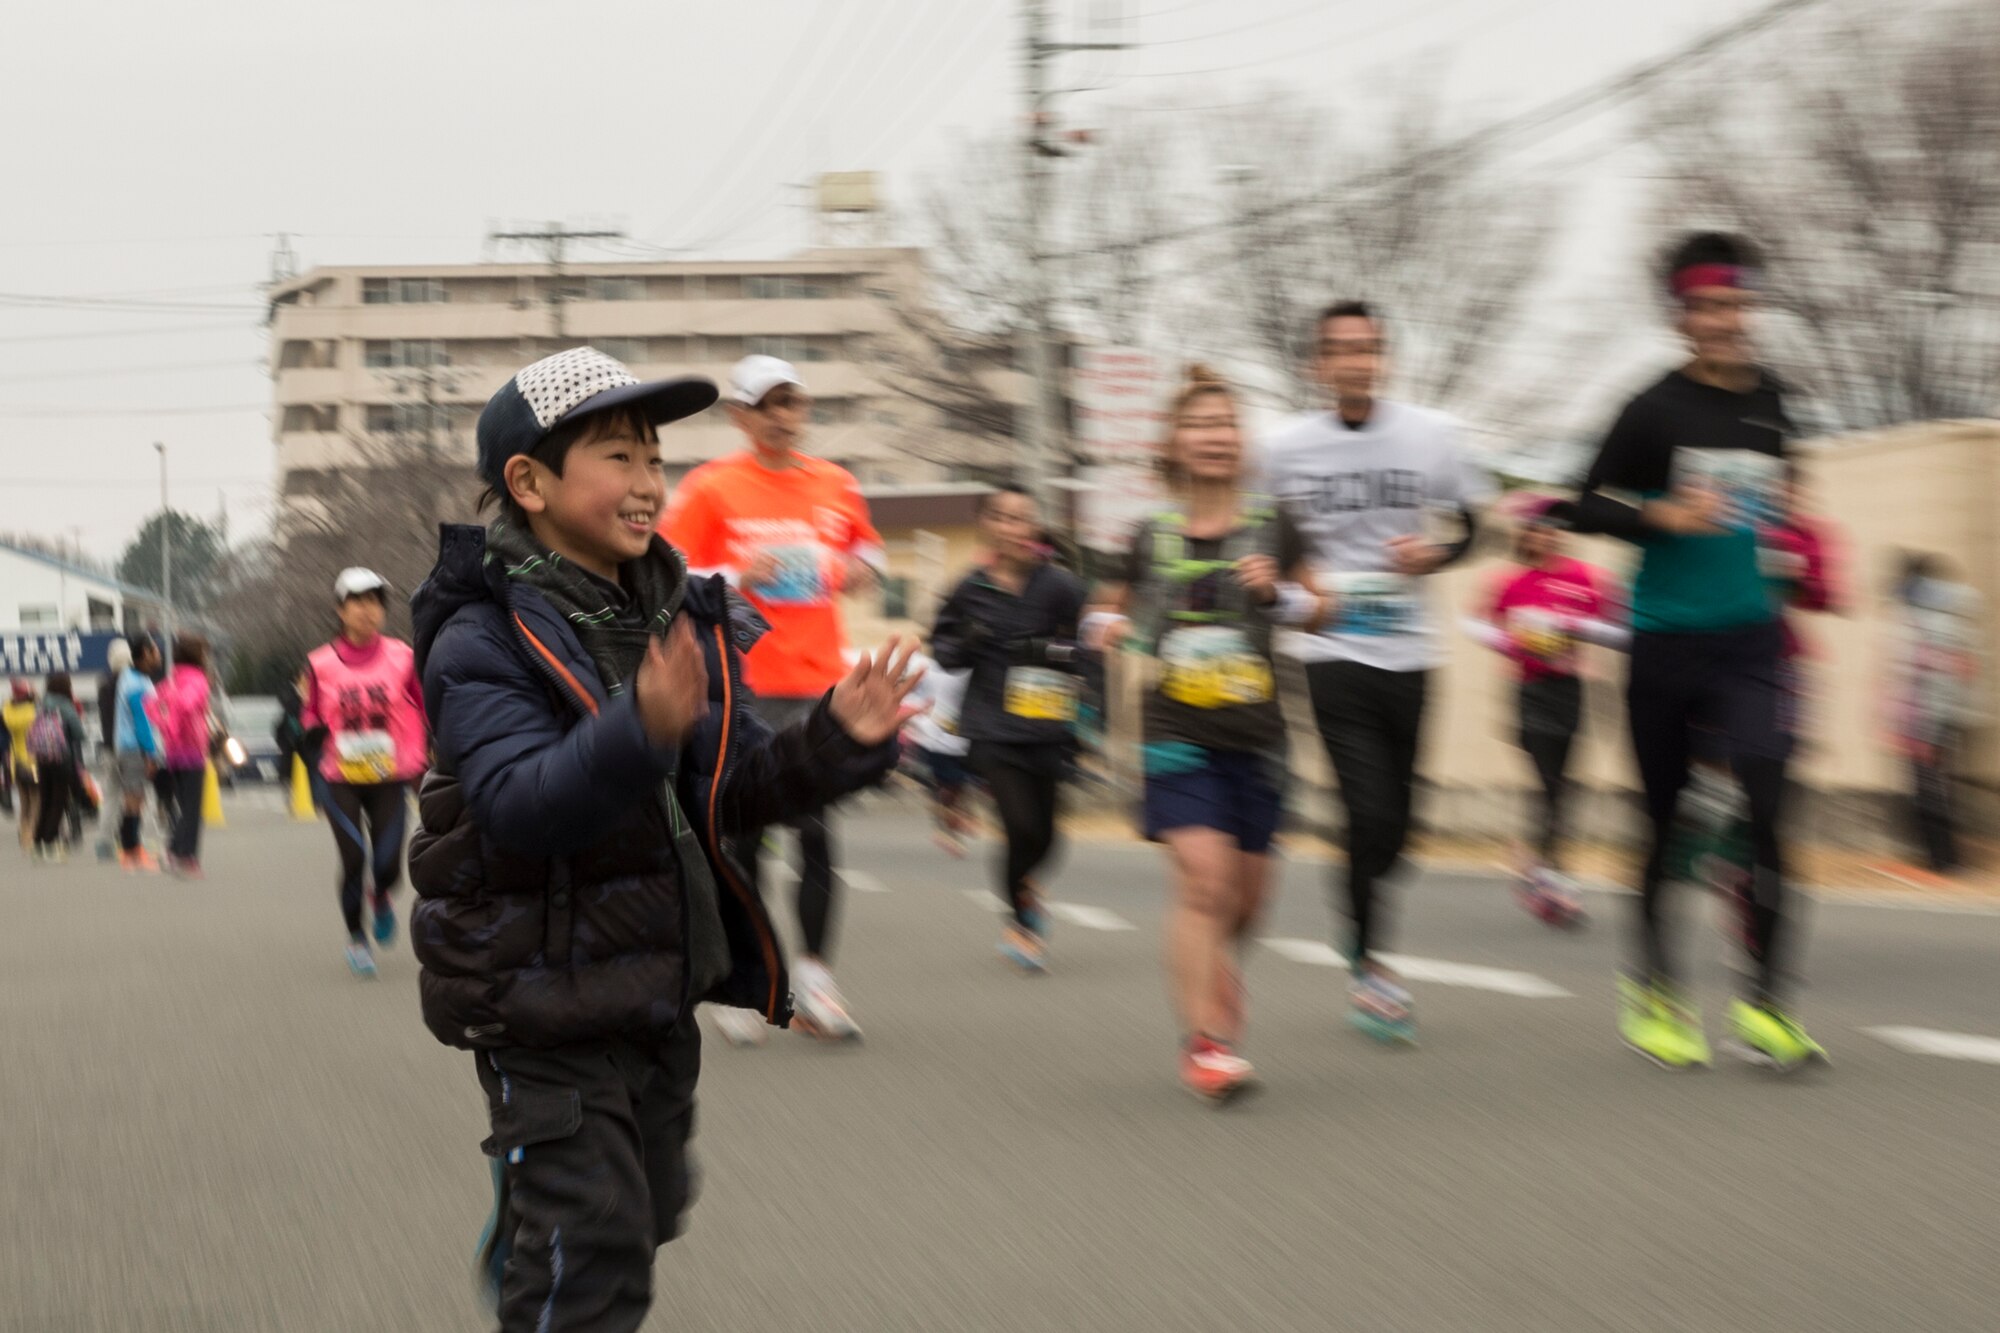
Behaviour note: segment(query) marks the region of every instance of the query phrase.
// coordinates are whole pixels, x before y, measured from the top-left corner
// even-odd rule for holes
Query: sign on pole
[[[0,632],[0,675],[45,676],[53,672],[92,673],[105,671],[108,666],[108,653],[111,643],[123,636],[115,632],[83,632],[71,630],[51,632]]]
[[[1078,436],[1087,463],[1080,471],[1078,538],[1084,545],[1100,551],[1123,551],[1136,524],[1161,506],[1165,497],[1157,464],[1166,429],[1166,410],[1169,391],[1167,365],[1150,353],[1131,347],[1078,348],[1071,381]]]

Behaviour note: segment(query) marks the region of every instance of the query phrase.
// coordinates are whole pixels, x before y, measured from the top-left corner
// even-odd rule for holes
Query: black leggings
[[[375,892],[385,899],[400,879],[407,812],[406,784],[399,782],[359,785],[329,783],[326,809],[341,862],[340,907],[351,938],[363,937],[362,913],[366,877],[372,862]]]
[[[788,824],[798,836],[801,862],[795,896],[795,908],[800,928],[802,952],[824,961],[828,956],[834,914],[835,892],[834,852],[828,811],[821,810]],[[753,887],[762,896],[761,851],[765,829],[750,834],[744,844],[751,853]]]
[[[823,808],[789,823],[799,839],[800,864],[794,902],[803,953],[823,961],[829,959],[837,890],[830,810]],[[807,722],[819,704],[819,697],[759,697],[751,701],[754,712],[776,733]],[[747,850],[753,889],[762,897],[762,844],[767,830],[754,830],[743,835],[740,845]]]
[[[1760,1003],[1776,1003],[1784,982],[1781,951],[1787,908],[1780,831],[1790,741],[1784,724],[1781,627],[1774,623],[1737,630],[1697,634],[1634,633],[1631,646],[1627,712],[1650,825],[1650,843],[1640,888],[1640,942],[1644,968],[1655,978],[1671,980],[1677,976],[1664,925],[1665,865],[1680,794],[1687,783],[1696,727],[1712,730],[1748,800],[1753,869],[1746,915],[1746,941],[1752,969],[1751,998]]]
[[[986,783],[1001,820],[1006,845],[1000,863],[1001,892],[1018,924],[1027,925],[1022,916],[1024,903],[1036,893],[1032,876],[1049,859],[1057,846],[1061,783],[1067,763],[1066,744],[1012,744],[976,742],[968,758],[970,766]]]
[[[1522,681],[1518,692],[1519,744],[1535,766],[1541,789],[1541,802],[1535,844],[1538,862],[1552,869],[1560,868],[1560,844],[1566,830],[1566,810],[1569,791],[1567,765],[1581,717],[1582,684],[1576,676],[1552,676]]]
[[[1959,859],[1953,809],[1953,753],[1956,737],[1943,737],[1929,761],[1913,760],[1911,766],[1913,823],[1919,845],[1929,869],[1940,874],[1949,874],[1959,866]]]
[[[38,809],[33,841],[38,848],[59,846],[64,838],[64,826],[68,818],[78,782],[78,772],[73,762],[42,760],[40,764],[41,803]]]
[[[1346,878],[1349,917],[1352,924],[1351,957],[1369,958],[1378,944],[1378,883],[1402,857],[1411,826],[1412,788],[1428,679],[1423,671],[1397,672],[1345,661],[1308,663],[1307,678],[1317,726],[1334,769],[1345,814]]]
[[[172,811],[169,850],[172,855],[188,862],[198,862],[202,829],[202,810],[206,777],[205,768],[164,770],[170,775],[171,799],[167,806]]]

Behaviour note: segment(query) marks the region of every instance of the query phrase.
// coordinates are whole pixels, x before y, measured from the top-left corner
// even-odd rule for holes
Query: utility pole
[[[163,637],[167,640],[163,648],[163,659],[171,666],[174,623],[172,596],[172,550],[170,538],[171,513],[168,507],[168,481],[167,446],[162,442],[155,442],[154,446],[159,456],[161,510],[160,549],[162,572],[161,588]]]
[[[563,308],[567,295],[562,282],[566,246],[570,241],[624,239],[625,233],[619,230],[574,230],[552,220],[539,230],[489,232],[487,243],[501,242],[530,244],[540,247],[550,268],[551,282],[544,302],[550,307],[553,337],[560,340],[566,337]]]
[[[1028,225],[1026,292],[1029,320],[1026,351],[1031,384],[1026,419],[1029,469],[1034,486],[1060,526],[1069,529],[1068,507],[1056,504],[1055,481],[1063,474],[1069,454],[1064,442],[1064,398],[1062,378],[1057,360],[1050,280],[1045,265],[1049,255],[1048,230],[1054,185],[1052,165],[1068,151],[1050,138],[1054,122],[1052,105],[1064,90],[1049,86],[1050,64],[1054,58],[1071,52],[1128,50],[1129,42],[1057,42],[1050,39],[1051,14],[1048,0],[1023,0],[1023,44],[1026,121],[1023,149],[1024,190]]]

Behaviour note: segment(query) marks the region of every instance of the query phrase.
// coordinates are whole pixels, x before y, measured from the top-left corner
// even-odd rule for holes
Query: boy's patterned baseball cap
[[[657,426],[688,417],[709,408],[719,397],[717,386],[708,378],[693,376],[641,382],[623,364],[592,347],[582,346],[548,356],[520,370],[492,396],[477,421],[477,466],[480,477],[490,486],[504,490],[503,472],[508,459],[535,449],[553,430],[584,415],[618,407],[635,407]]]

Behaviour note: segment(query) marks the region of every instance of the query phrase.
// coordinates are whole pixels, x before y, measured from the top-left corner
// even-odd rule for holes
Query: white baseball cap
[[[387,594],[388,582],[378,574],[366,568],[357,566],[344,569],[337,578],[335,584],[336,601],[342,603],[356,596],[371,593]]]
[[[749,406],[756,406],[775,387],[785,383],[804,389],[804,383],[792,364],[777,357],[759,354],[745,357],[734,366],[729,377],[730,400]]]

